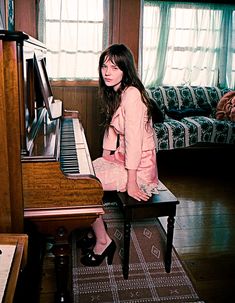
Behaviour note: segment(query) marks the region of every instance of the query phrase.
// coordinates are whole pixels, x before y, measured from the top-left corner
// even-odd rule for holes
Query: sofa
[[[221,97],[231,90],[227,88],[196,86],[156,86],[147,88],[150,97],[157,105],[163,115],[164,119],[163,121],[155,122],[153,123],[156,136],[156,140],[157,150],[167,150],[192,146],[198,143],[235,144],[235,122],[228,120],[220,120],[216,119],[216,107]]]

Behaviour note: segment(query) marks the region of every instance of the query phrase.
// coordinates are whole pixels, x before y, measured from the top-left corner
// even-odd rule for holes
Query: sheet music
[[[7,283],[8,277],[10,272],[11,266],[15,251],[16,247],[16,245],[0,244],[0,303],[2,302],[5,290]]]

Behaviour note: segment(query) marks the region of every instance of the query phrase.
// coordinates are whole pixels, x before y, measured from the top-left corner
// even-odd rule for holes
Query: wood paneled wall
[[[62,100],[64,109],[69,110],[74,110],[79,111],[81,119],[85,132],[92,160],[100,156],[102,151],[102,129],[101,125],[100,105],[97,86],[61,86],[57,85],[52,87],[55,98]]]
[[[109,27],[110,35],[110,43],[122,43],[128,46],[132,51],[137,65],[138,64],[139,48],[140,31],[141,17],[141,0],[111,0],[110,3],[110,29]]]
[[[37,3],[41,0],[15,0],[14,2],[15,16],[15,30],[17,30],[25,32],[29,35],[35,38],[37,38]]]

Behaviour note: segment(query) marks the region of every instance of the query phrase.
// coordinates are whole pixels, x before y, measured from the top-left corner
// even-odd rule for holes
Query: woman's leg
[[[107,257],[107,264],[110,265],[112,264],[114,255],[116,250],[116,246],[115,241],[110,238],[106,231],[102,217],[100,215],[92,225],[94,232],[96,236],[96,243],[92,250],[89,250],[86,254],[81,257],[81,263],[86,266],[99,266]]]
[[[103,190],[106,191],[118,190],[125,191],[127,176],[123,163],[118,165],[101,157],[93,161],[93,164],[96,176],[102,184]],[[112,241],[108,234],[106,230],[102,216],[99,216],[96,220],[92,225],[93,230],[96,238],[96,242],[93,248],[93,252],[98,255],[102,254],[102,253],[109,245]]]
[[[99,255],[103,253],[103,252],[109,245],[112,241],[107,232],[105,228],[104,223],[102,216],[99,216],[94,222],[92,225],[92,227],[96,237],[96,243],[93,249],[93,251],[94,253]]]

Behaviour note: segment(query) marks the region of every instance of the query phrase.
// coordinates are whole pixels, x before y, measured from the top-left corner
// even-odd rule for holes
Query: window
[[[235,6],[229,5],[223,5],[192,3],[145,1],[144,5],[143,26],[143,64],[142,71],[143,81],[147,86],[152,84],[165,85],[217,85],[234,87],[235,81]]]
[[[39,13],[39,39],[44,42],[48,50],[47,55],[47,68],[50,79],[63,79],[70,80],[81,79],[98,79],[98,60],[101,52],[107,45],[108,41],[108,0],[40,0]]]

